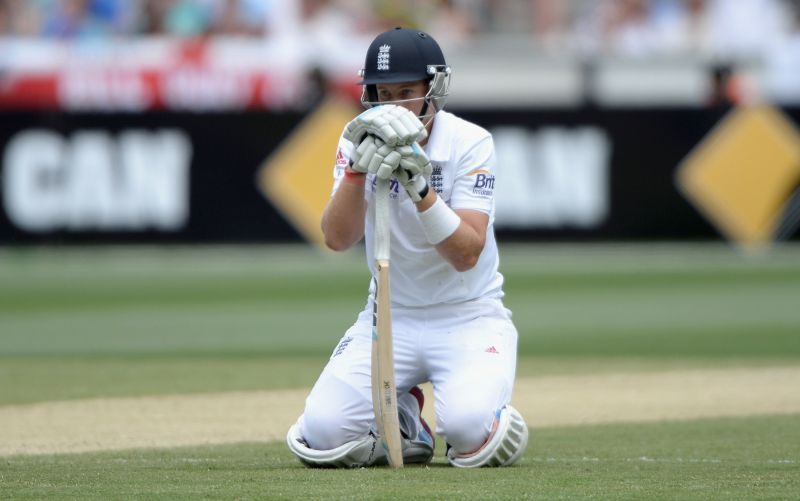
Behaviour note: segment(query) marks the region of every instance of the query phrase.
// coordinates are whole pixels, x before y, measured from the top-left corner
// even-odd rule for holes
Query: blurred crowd
[[[0,36],[67,38],[123,37],[153,35],[189,37],[222,35],[256,37],[276,36],[290,29],[300,34],[326,32],[343,38],[351,34],[373,34],[394,25],[412,26],[431,32],[449,48],[483,36],[508,36],[528,38],[543,50],[622,55],[634,57],[687,52],[706,55],[750,56],[770,49],[770,45],[797,36],[800,31],[800,0],[410,0],[406,1],[384,0],[0,0]]]
[[[241,34],[260,36],[265,34],[265,15],[272,1],[266,0],[226,1],[205,0],[0,0],[0,33],[8,36],[71,39],[157,35],[184,37],[219,34]]]

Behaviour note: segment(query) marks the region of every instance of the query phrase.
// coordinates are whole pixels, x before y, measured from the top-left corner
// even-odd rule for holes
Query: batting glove
[[[429,190],[428,184],[425,178],[422,174],[412,175],[406,170],[402,168],[399,168],[393,173],[398,182],[406,191],[413,202],[416,203],[422,200],[427,194]]]
[[[374,174],[380,179],[389,179],[393,173],[398,167],[402,158],[400,153],[386,144],[378,137],[368,134],[355,150],[352,161],[351,167],[354,171]]]
[[[378,137],[390,147],[409,145],[414,142],[424,139],[427,135],[427,131],[417,116],[409,110],[401,106],[388,104],[374,107],[363,112],[347,124],[343,136],[354,144],[360,144],[368,133]]]
[[[414,141],[411,145],[398,147],[396,150],[400,153],[401,157],[399,168],[407,171],[409,178],[421,174],[428,177],[432,174],[432,166],[428,157],[418,143]]]

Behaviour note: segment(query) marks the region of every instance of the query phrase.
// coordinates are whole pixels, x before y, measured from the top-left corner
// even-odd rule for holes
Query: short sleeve
[[[336,154],[336,159],[333,171],[333,178],[334,180],[331,195],[335,194],[345,174],[345,169],[349,164],[354,151],[354,147],[353,143],[343,137],[340,137]]]
[[[451,209],[471,209],[491,214],[494,202],[494,191],[496,159],[492,137],[488,136],[479,141],[469,150],[463,156],[458,162],[450,204]]]

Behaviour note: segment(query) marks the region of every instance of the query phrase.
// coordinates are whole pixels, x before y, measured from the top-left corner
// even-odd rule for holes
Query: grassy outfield
[[[306,387],[315,380],[328,354],[364,303],[368,281],[361,251],[329,256],[304,247],[159,248],[27,250],[0,250],[0,404],[71,398]],[[504,245],[501,268],[507,279],[507,303],[520,333],[519,376],[610,370],[656,370],[665,368],[800,363],[800,247],[786,247],[757,259],[744,259],[726,246],[708,245],[588,246]]]
[[[325,356],[364,304],[368,280],[361,253],[356,251],[343,256],[318,254],[308,249],[255,247],[226,249],[127,249],[4,251],[0,255],[0,354],[15,357],[115,356],[157,358],[167,356]],[[761,259],[746,260],[722,246],[537,247],[507,245],[502,254],[501,271],[507,276],[506,301],[520,332],[520,354],[541,356],[728,357],[800,357],[800,337],[796,335],[800,320],[800,247],[787,247]]]
[[[339,338],[364,303],[368,281],[362,250],[333,256],[302,247],[166,248],[0,249],[0,406],[68,399],[197,393],[310,387]],[[381,498],[394,497],[636,497],[693,498],[794,497],[800,488],[800,415],[670,423],[538,429],[519,467],[502,471],[464,472],[442,467],[441,453],[429,469],[335,472],[302,470],[282,444],[255,444],[73,455],[0,457],[0,495],[12,497],[132,497],[136,496],[291,497]],[[745,258],[724,245],[502,245],[501,270],[506,277],[506,301],[520,333],[518,376],[645,371],[686,368],[800,365],[800,246],[785,246],[766,256]]]
[[[240,444],[223,446],[68,455],[0,458],[0,479],[5,493],[18,500],[63,497],[87,499],[133,498],[365,499],[560,499],[590,498],[609,499],[793,499],[800,490],[800,462],[796,444],[800,442],[800,419],[794,417],[732,419],[641,425],[615,425],[534,430],[532,446],[517,466],[504,469],[460,470],[446,466],[440,454],[429,467],[410,466],[399,472],[380,468],[352,470],[309,470],[289,458],[283,444]]]

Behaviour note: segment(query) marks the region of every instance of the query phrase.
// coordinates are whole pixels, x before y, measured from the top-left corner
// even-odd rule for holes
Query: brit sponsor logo
[[[475,183],[473,187],[473,193],[477,195],[488,196],[492,196],[494,188],[495,176],[490,172],[484,169],[476,169],[469,173],[476,176]]]
[[[377,71],[388,71],[390,68],[390,55],[391,45],[385,44],[379,47],[377,58]]]

